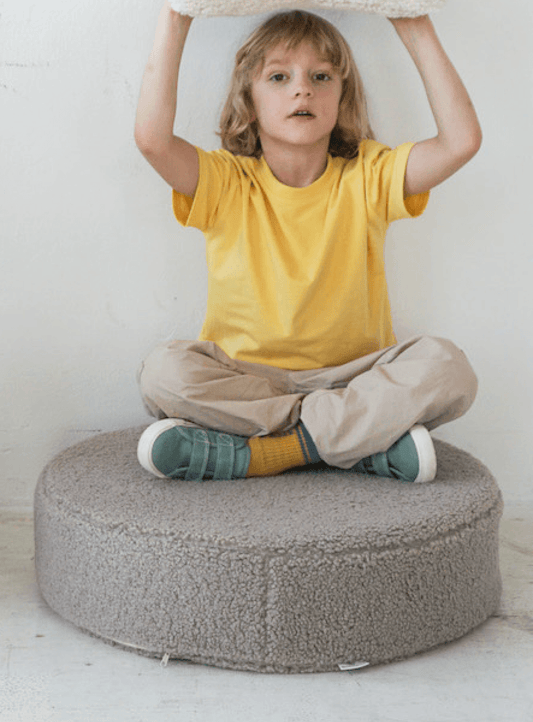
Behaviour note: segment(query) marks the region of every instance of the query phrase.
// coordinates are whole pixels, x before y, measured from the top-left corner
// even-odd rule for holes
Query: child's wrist
[[[423,38],[427,38],[435,34],[434,27],[429,15],[425,15],[414,18],[401,18],[395,19],[389,18],[395,29],[397,34],[404,44],[408,49]]]

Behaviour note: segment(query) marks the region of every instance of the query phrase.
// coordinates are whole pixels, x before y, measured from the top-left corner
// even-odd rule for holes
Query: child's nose
[[[296,97],[303,96],[309,97],[312,93],[313,89],[312,84],[310,79],[306,77],[301,77],[297,79],[295,87],[295,93]]]
[[[312,95],[312,91],[311,87],[305,87],[303,86],[299,88],[296,91],[295,95],[298,97],[302,96],[309,97]]]

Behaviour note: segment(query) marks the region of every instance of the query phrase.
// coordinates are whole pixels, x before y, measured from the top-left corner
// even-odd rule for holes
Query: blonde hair
[[[329,149],[330,155],[351,158],[356,157],[361,140],[374,137],[369,120],[363,84],[348,44],[339,31],[330,23],[317,15],[302,11],[291,11],[275,14],[255,30],[237,53],[228,96],[221,115],[219,135],[222,142],[222,147],[236,155],[260,157],[262,152],[257,123],[255,117],[251,88],[253,79],[262,66],[267,52],[282,42],[290,49],[296,48],[304,41],[310,42],[318,53],[332,64],[342,78],[342,92],[337,123],[331,134]]]

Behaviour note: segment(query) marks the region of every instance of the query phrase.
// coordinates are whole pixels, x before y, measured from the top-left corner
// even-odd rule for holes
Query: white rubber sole
[[[152,452],[153,446],[158,437],[164,432],[174,427],[182,425],[180,420],[172,418],[167,418],[156,422],[147,427],[139,439],[137,450],[137,457],[139,462],[143,468],[160,478],[168,478],[158,470],[154,465],[152,459]]]
[[[431,481],[435,478],[437,471],[437,463],[434,445],[429,432],[424,426],[416,425],[409,432],[417,450],[419,461],[419,473],[414,481],[417,483]]]

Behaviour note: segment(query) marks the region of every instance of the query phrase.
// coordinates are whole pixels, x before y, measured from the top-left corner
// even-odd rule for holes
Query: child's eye
[[[270,80],[276,83],[278,82],[282,82],[285,78],[286,77],[284,73],[276,73],[271,76],[270,75]]]
[[[330,75],[326,73],[317,73],[313,76],[316,81],[323,82],[331,79]]]

